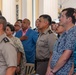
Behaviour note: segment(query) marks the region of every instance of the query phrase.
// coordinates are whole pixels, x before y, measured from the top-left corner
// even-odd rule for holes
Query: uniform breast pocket
[[[2,50],[0,48],[0,56],[2,54]]]
[[[48,42],[45,40],[40,40],[40,46],[44,47],[48,47]]]
[[[1,48],[0,50],[0,61],[2,61],[3,57]]]

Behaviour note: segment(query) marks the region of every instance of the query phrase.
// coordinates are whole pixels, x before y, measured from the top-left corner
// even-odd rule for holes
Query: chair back
[[[25,66],[25,75],[31,75],[35,73],[35,69],[34,71],[35,68],[35,65],[31,63],[26,63]]]

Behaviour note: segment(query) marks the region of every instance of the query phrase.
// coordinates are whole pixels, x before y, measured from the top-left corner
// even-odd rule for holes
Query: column
[[[35,28],[35,24],[36,14],[36,9],[35,11],[36,7],[35,5],[36,1],[35,3],[36,0],[32,0],[32,27]]]
[[[39,16],[39,0],[35,0],[35,21]]]
[[[16,19],[22,19],[22,0],[16,0],[16,6],[18,6],[18,14],[17,12],[18,16],[16,16]],[[16,7],[16,9],[17,9],[17,8]]]
[[[7,20],[9,22],[13,24],[15,23],[16,19],[16,1],[14,0],[2,0],[2,14]]]
[[[27,0],[22,0],[22,19],[26,18],[27,16]]]
[[[58,18],[58,0],[39,0],[39,15],[43,14],[47,14],[51,16],[53,20]]]
[[[2,0],[0,0],[0,12],[2,9]]]
[[[27,18],[31,21],[31,27],[33,27],[32,24],[32,0],[22,0],[22,19]]]

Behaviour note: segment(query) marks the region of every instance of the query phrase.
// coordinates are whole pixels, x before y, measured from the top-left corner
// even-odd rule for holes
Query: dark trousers
[[[40,61],[42,62],[37,62],[36,65],[36,73],[40,75],[45,75],[47,70],[48,62],[50,61],[43,61],[45,62]]]

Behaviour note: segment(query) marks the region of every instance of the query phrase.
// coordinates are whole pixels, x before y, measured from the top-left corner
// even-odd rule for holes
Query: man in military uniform
[[[36,64],[37,62],[36,67],[36,73],[38,73],[40,75],[45,75],[47,67],[48,62],[50,57],[52,54],[53,46],[56,40],[56,37],[52,31],[50,30],[49,25],[51,25],[51,17],[48,15],[41,15],[39,18],[39,23],[38,27],[40,31],[41,31],[37,41],[36,48]]]
[[[9,41],[11,40],[6,36],[5,31],[6,26],[7,22],[6,24],[6,19],[2,16],[0,16],[0,75],[14,75],[16,69],[17,63],[17,53],[15,48],[12,42],[13,41]]]

